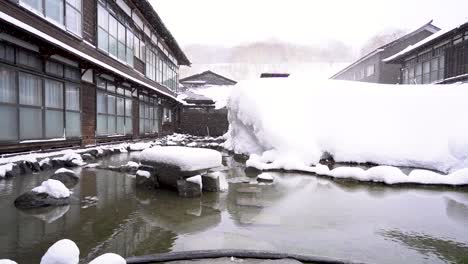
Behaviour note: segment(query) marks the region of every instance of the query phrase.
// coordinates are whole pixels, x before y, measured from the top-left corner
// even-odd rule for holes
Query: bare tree
[[[363,56],[374,50],[387,44],[401,37],[406,33],[404,30],[400,29],[393,29],[389,30],[386,30],[376,34],[376,35],[372,37],[365,43],[361,49],[360,54],[362,56]]]

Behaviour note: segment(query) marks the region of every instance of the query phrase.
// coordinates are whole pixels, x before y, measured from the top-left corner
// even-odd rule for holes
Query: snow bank
[[[58,199],[62,198],[66,198],[70,196],[71,194],[70,190],[68,188],[67,189],[63,183],[57,180],[49,179],[49,180],[42,182],[41,186],[32,189],[33,192],[42,193],[46,193],[50,196]]]
[[[82,166],[85,165],[81,156],[76,151],[70,150],[65,150],[63,156],[59,158],[56,158],[57,160],[70,161],[73,163],[78,166]]]
[[[120,256],[116,254],[112,253],[107,253],[105,254],[100,256],[90,262],[89,264],[126,264],[126,260]]]
[[[9,164],[1,165],[0,168],[0,178],[4,178],[7,172],[11,171],[13,169],[13,165],[15,164],[10,163]]]
[[[144,150],[141,154],[141,160],[162,163],[177,166],[183,171],[192,171],[206,169],[221,166],[222,156],[220,152],[214,150],[208,149],[181,147],[176,146],[164,147],[157,146],[149,149]]]
[[[133,161],[129,161],[125,166],[133,168],[138,168],[139,166],[139,164]]]
[[[272,181],[270,182],[274,181],[274,177],[269,173],[262,173],[256,177],[260,180],[267,181]]]
[[[152,146],[151,143],[148,143],[140,142],[138,143],[130,144],[129,148],[130,148],[131,151],[141,151],[145,149],[150,148]]]
[[[61,168],[61,169],[56,170],[54,174],[65,173],[70,173],[75,175],[77,174],[73,171],[65,168]]]
[[[42,258],[40,264],[77,264],[79,261],[79,255],[80,251],[76,244],[72,241],[67,239],[62,240],[58,241],[50,247]]]
[[[202,179],[201,175],[197,175],[186,179],[187,183],[188,182],[194,183],[200,186],[201,189],[203,185],[202,184]]]
[[[147,171],[142,170],[138,170],[136,173],[137,176],[146,177],[144,178],[149,178],[151,177],[151,173]]]
[[[0,259],[0,264],[17,264],[17,262],[7,259]]]
[[[412,167],[429,169],[447,173],[468,167],[468,120],[465,115],[468,111],[468,84],[440,85],[387,85],[329,80],[319,81],[292,77],[285,79],[259,79],[239,83],[233,91],[228,103],[230,127],[224,147],[239,153],[250,155],[250,165],[262,169],[277,168],[289,170],[320,171],[322,167],[314,167],[320,159],[329,155],[337,162],[370,162],[383,165]],[[443,182],[461,184],[454,176],[436,175],[426,172],[416,172],[411,175],[405,176],[397,181],[405,182],[431,178],[433,182]],[[381,176],[367,174],[364,178],[362,173],[353,169],[353,173],[364,180],[375,179]]]

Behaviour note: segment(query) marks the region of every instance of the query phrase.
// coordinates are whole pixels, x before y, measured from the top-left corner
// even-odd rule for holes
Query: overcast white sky
[[[468,0],[462,0],[149,0],[163,20],[166,25],[176,38],[181,46],[192,44],[207,44],[231,46],[241,43],[270,39],[275,39],[304,44],[319,43],[329,39],[337,39],[358,47],[377,32],[390,28],[414,29],[434,18],[434,25],[444,28],[463,23],[468,21]]]

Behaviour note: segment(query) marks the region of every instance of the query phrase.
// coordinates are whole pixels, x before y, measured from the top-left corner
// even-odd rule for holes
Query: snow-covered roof
[[[409,46],[401,51],[383,60],[385,62],[390,62],[400,58],[405,55],[413,51],[441,38],[453,31],[459,28],[463,27],[468,26],[468,21],[467,23],[443,30],[441,30],[434,34],[424,39],[419,42]]]
[[[348,66],[331,77],[331,79],[332,79],[340,75],[345,72],[349,69],[358,64],[379,53],[384,51],[385,49],[403,41],[425,30],[435,34],[437,32],[441,29],[431,24],[433,21],[432,19],[431,21],[403,36],[378,48],[352,63]]]
[[[184,83],[189,84],[206,84],[206,81],[200,80],[194,80],[192,81],[184,81]]]
[[[170,94],[157,89],[153,86],[152,86],[117,69],[112,66],[105,63],[83,52],[78,50],[63,42],[21,21],[11,16],[0,11],[0,19],[10,23],[46,41],[64,49],[80,57],[104,68],[111,71],[120,76],[144,86],[168,97],[182,104],[185,104],[185,102],[178,99]]]

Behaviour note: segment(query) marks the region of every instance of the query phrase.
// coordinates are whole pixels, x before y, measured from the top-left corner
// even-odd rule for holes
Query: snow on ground
[[[146,178],[150,178],[151,176],[150,172],[142,170],[138,170],[136,173],[136,176],[144,177]]]
[[[152,146],[151,143],[140,142],[138,143],[130,144],[129,148],[131,149],[129,150],[136,151],[141,151],[145,149],[150,148]]]
[[[85,164],[82,159],[81,155],[79,155],[76,151],[68,149],[64,151],[64,155],[61,157],[55,159],[66,161],[70,161],[76,165],[78,166],[82,166],[85,165]]]
[[[256,177],[260,180],[269,181],[273,181],[274,179],[274,177],[270,174],[272,173],[262,173]]]
[[[10,164],[1,165],[0,168],[0,178],[4,178],[7,172],[11,171],[13,168],[13,163],[8,163]]]
[[[70,173],[75,175],[77,174],[73,171],[65,168],[61,168],[61,169],[56,170],[54,174],[65,173]]]
[[[40,193],[46,193],[50,196],[58,199],[63,198],[67,198],[71,195],[71,191],[61,182],[57,180],[50,179],[45,181],[41,183],[41,185],[32,189],[33,192]]]
[[[201,175],[197,175],[186,179],[187,183],[188,182],[194,183],[200,186],[201,189],[202,187],[202,179]]]
[[[388,85],[328,80],[318,81],[293,76],[286,79],[259,79],[239,83],[233,91],[228,103],[230,127],[224,147],[239,153],[250,155],[247,165],[264,170],[273,169],[300,170],[336,177],[350,177],[360,180],[380,181],[390,183],[417,182],[421,183],[468,184],[468,176],[464,176],[463,171],[454,172],[468,166],[468,121],[465,117],[468,112],[468,84],[440,85]],[[442,174],[418,170],[407,176],[395,169],[385,167],[364,172],[356,169],[351,169],[345,172],[341,169],[329,171],[317,165],[320,159],[330,155],[338,162],[369,162],[384,165],[413,167],[434,170],[445,173],[456,172],[447,176]]]
[[[177,166],[183,171],[192,171],[206,169],[221,166],[222,156],[220,152],[210,149],[192,148],[175,146],[165,147],[159,146],[144,150],[141,154],[141,160],[162,163]]]
[[[140,165],[136,162],[132,161],[128,161],[126,165],[125,166],[133,168],[138,168],[139,166]]]
[[[125,259],[118,255],[113,253],[107,253],[105,254],[100,256],[90,262],[89,264],[125,264],[127,263]]]
[[[58,241],[50,247],[42,258],[40,264],[77,264],[79,261],[79,257],[80,251],[76,244],[72,241],[68,239],[64,239]]]
[[[0,264],[17,264],[17,262],[7,259],[0,259]]]

